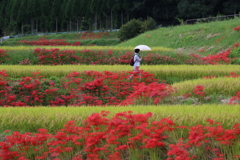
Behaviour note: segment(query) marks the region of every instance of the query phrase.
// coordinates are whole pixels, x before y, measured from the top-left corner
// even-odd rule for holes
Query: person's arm
[[[136,61],[140,62],[142,59],[138,56],[136,54]]]

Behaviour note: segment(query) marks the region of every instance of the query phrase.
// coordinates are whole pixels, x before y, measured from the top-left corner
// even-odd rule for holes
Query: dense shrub
[[[132,19],[132,20],[125,24],[121,26],[118,36],[121,41],[125,41],[126,40],[134,37],[141,33],[141,28],[142,22],[138,20],[134,19]]]
[[[155,29],[157,24],[155,20],[153,18],[149,17],[148,16],[147,20],[143,21],[141,27],[141,33],[143,33],[147,31]]]
[[[156,22],[153,18],[148,17],[147,20],[143,21],[138,20],[134,19],[133,19],[127,23],[121,26],[118,36],[118,38],[122,41],[124,41],[134,37],[141,33],[143,33],[147,31],[155,29],[157,23]]]

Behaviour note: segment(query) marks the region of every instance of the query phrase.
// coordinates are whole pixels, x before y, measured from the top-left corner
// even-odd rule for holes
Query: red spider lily
[[[12,83],[7,75],[4,71],[0,71],[0,105],[7,107],[8,106],[38,106],[42,105],[47,106],[79,106],[84,105],[91,106],[96,105],[100,106],[115,105],[129,105],[141,103],[142,104],[156,104],[164,103],[165,100],[171,99],[171,96],[175,89],[170,85],[163,83],[157,83],[158,80],[154,78],[154,75],[147,72],[141,71],[142,79],[134,78],[130,81],[127,82],[130,72],[120,72],[116,73],[107,71],[105,72],[88,71],[80,73],[78,72],[72,72],[64,78],[60,80],[60,84],[57,85],[54,81],[43,79],[39,72],[33,73],[33,76],[23,77],[20,79],[13,82],[17,87],[10,86]],[[204,86],[196,86],[192,92],[185,95],[185,99],[191,95],[196,95],[200,98],[205,96],[204,90]],[[233,97],[231,102],[235,103],[238,99],[237,97]],[[230,77],[239,77],[233,73],[232,73]]]
[[[235,72],[231,72],[230,75],[230,76],[225,75],[224,77],[231,78],[235,78],[240,77],[240,75],[236,75]],[[216,76],[215,75],[203,77],[205,79],[209,79],[216,78]]]
[[[189,98],[192,94],[193,95],[200,97],[198,98],[201,98],[205,96],[205,92],[202,90],[204,90],[204,86],[198,85],[196,85],[191,93],[184,94],[182,95],[184,98],[185,99]]]
[[[6,50],[0,49],[0,60],[1,58],[0,63],[4,63],[2,62],[4,61],[8,58],[6,58],[7,54],[6,55]]]
[[[203,92],[204,88],[203,86],[199,85],[195,86],[195,87],[193,91],[193,93],[201,97],[204,97],[205,92]]]
[[[210,75],[212,76],[204,76],[203,79],[212,79],[217,77],[214,75]]]
[[[108,36],[108,32],[100,32],[96,34],[97,33],[87,32],[85,32],[75,35],[81,39],[98,39],[103,37],[101,36]]]
[[[207,55],[207,56],[202,58],[202,60],[208,64],[212,64],[214,65],[222,63],[229,63],[231,62],[231,58],[228,58],[228,57],[230,54],[230,50],[225,50],[227,51],[224,51],[215,55]]]
[[[174,90],[171,86],[164,83],[157,83],[155,82],[150,84],[148,85],[143,84],[145,83],[141,83],[138,85],[134,86],[134,93],[130,94],[126,100],[121,103],[124,104],[126,103],[124,102],[131,101],[135,101],[136,99],[140,99],[145,102],[142,103],[148,103],[148,101],[153,99],[156,105],[156,102],[160,102],[160,100],[170,95],[174,92]],[[140,97],[142,98],[139,98]]]
[[[216,44],[217,43],[223,40],[221,39],[217,39],[214,43]]]
[[[229,104],[240,104],[240,91],[238,92],[237,92],[236,96],[233,96],[230,100]]]
[[[184,143],[181,138],[180,141],[175,145],[176,144],[171,144],[169,145],[170,149],[167,154],[168,156],[172,156],[175,158],[169,158],[166,160],[190,160],[195,158],[195,156],[188,156],[190,155],[188,149],[189,147],[190,149],[191,145],[185,144]]]
[[[240,26],[238,26],[233,29],[236,31],[240,30]]]
[[[189,135],[188,140],[189,138],[188,144],[189,144],[197,146],[201,146],[203,143],[206,137],[207,136],[203,133],[205,133],[205,129],[204,126],[200,125],[198,125],[196,126],[190,127]]]
[[[112,50],[105,51],[97,50],[99,51],[93,50],[81,50],[83,51],[65,50],[61,51],[58,49],[52,49],[48,50],[38,48],[34,50],[34,52],[38,57],[39,64],[49,64],[53,65],[60,64],[93,64],[91,65],[100,64],[111,64],[109,65],[118,64],[128,64],[130,59],[134,53],[130,52],[126,52],[125,54],[120,55],[120,57],[117,57],[114,55]],[[168,56],[151,53],[146,54],[148,55],[143,56],[144,62],[146,64],[174,64],[176,60],[182,59],[185,63],[190,64],[214,64],[212,65],[223,63],[229,63],[231,62],[231,58],[229,58],[230,52],[232,48],[230,49],[222,52],[215,55],[209,55],[205,57],[203,57],[200,55],[192,53],[193,54],[185,55],[180,54],[176,53],[178,58],[172,58]],[[186,58],[187,55],[190,58]]]
[[[67,153],[70,159],[80,160],[85,158],[90,159],[102,159],[103,155],[109,159],[127,159],[126,155],[131,155],[131,151],[138,149],[145,149],[144,152],[148,155],[153,149],[155,153],[163,153],[159,156],[166,156],[168,160],[178,159],[183,160],[189,159],[194,159],[202,155],[192,155],[194,154],[193,150],[197,150],[202,146],[207,146],[205,153],[209,156],[219,160],[224,159],[224,155],[219,148],[214,148],[219,143],[225,147],[237,144],[240,133],[240,124],[236,124],[230,129],[224,129],[221,124],[210,119],[206,120],[210,123],[210,126],[206,125],[202,125],[190,126],[189,131],[189,136],[182,138],[175,144],[171,143],[170,144],[164,143],[171,139],[170,142],[173,142],[169,133],[175,131],[175,129],[189,129],[185,126],[176,126],[174,122],[169,118],[165,118],[151,122],[148,121],[152,117],[152,113],[140,114],[134,114],[131,112],[116,113],[112,118],[106,118],[110,112],[104,111],[100,113],[95,113],[88,117],[81,126],[77,126],[74,121],[70,121],[65,124],[63,129],[60,130],[54,134],[50,134],[46,129],[39,129],[37,133],[23,133],[15,132],[11,135],[6,137],[4,141],[0,143],[0,156],[2,160],[13,159],[30,159],[27,157],[36,155],[34,159],[44,159],[52,157],[52,159],[59,159]],[[33,153],[30,155],[26,154],[29,152]],[[233,156],[237,158],[238,154]],[[74,153],[82,153],[77,155]],[[166,147],[168,149],[165,153]],[[151,148],[151,150],[146,149]]]
[[[43,38],[38,39],[40,40],[30,40],[32,41],[22,40],[18,41],[18,43],[29,45],[45,46],[68,46],[66,45],[78,46],[82,44],[80,42],[76,42],[72,44],[65,42],[65,39],[56,39],[48,40],[43,37]]]

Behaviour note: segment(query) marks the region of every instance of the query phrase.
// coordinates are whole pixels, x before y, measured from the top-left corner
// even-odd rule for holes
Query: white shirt
[[[135,53],[134,58],[134,62],[135,62],[133,67],[139,67],[140,65],[140,61],[143,59],[139,58],[139,54],[137,53]]]

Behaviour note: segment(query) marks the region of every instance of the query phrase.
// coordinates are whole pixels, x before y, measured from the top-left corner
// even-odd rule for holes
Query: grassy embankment
[[[87,36],[82,37],[83,33],[65,33],[57,34],[59,33],[54,34],[46,35],[39,34],[38,36],[29,36],[14,38],[12,38],[5,40],[1,43],[0,42],[0,46],[10,46],[23,45],[18,43],[21,40],[28,40],[26,41],[38,40],[42,38],[47,39],[45,40],[64,39],[65,41],[66,42],[71,43],[71,44],[77,41],[78,42],[79,42],[83,45],[96,44],[94,45],[105,46],[116,45],[120,43],[119,39],[117,37],[117,33],[119,32],[109,32],[108,35],[102,34],[100,37],[96,38],[96,37],[98,33],[96,33],[92,36],[87,37]],[[102,32],[105,33],[107,32]]]
[[[239,26],[240,18],[236,18],[229,20],[212,22],[208,23],[200,23],[192,25],[185,25],[170,27],[165,28],[165,27],[155,30],[144,33],[136,37],[118,45],[124,47],[131,46],[135,46],[139,44],[145,44],[151,47],[161,46],[163,47],[176,49],[180,53],[195,53],[203,49],[204,49],[205,53],[201,53],[206,55],[215,53],[231,48],[235,43],[239,42],[240,32],[235,31],[233,28]]]

